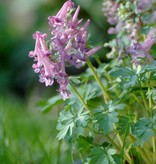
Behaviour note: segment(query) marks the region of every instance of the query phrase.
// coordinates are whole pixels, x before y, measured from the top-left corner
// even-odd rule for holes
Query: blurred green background
[[[58,109],[53,109],[49,114],[42,114],[40,110],[36,107],[36,103],[40,100],[45,99],[55,94],[56,85],[53,87],[46,87],[38,82],[38,74],[34,74],[32,67],[33,61],[28,56],[29,51],[34,49],[35,42],[32,38],[32,35],[35,31],[48,32],[49,27],[47,17],[51,15],[55,15],[65,1],[61,0],[11,0],[13,1],[6,0],[4,1],[0,1],[0,162],[1,164],[46,163],[62,163],[65,161],[71,164],[70,146],[64,142],[58,142],[56,138],[57,133],[56,128],[58,112]],[[102,12],[102,0],[73,0],[76,7],[79,3],[81,6],[81,10],[78,18],[91,19],[91,24],[87,31],[91,34],[89,44],[96,46],[97,45],[103,45],[108,39],[107,32],[108,26]],[[104,57],[105,51],[103,49],[99,51],[98,55]]]

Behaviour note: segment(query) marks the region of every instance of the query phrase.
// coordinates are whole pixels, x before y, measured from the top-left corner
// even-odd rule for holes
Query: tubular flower
[[[103,46],[109,47],[113,50],[108,54],[107,53],[107,57],[112,58],[116,57],[120,59],[124,58],[127,54],[130,54],[132,58],[132,62],[136,64],[140,64],[141,61],[145,61],[147,60],[151,62],[154,60],[151,55],[150,52],[152,46],[156,41],[156,29],[152,27],[156,19],[156,14],[154,6],[156,5],[156,1],[154,0],[140,0],[136,1],[132,0],[132,1],[110,0],[105,0],[103,4],[103,10],[109,24],[114,26],[108,29],[108,33],[111,34],[116,34],[116,38],[113,39],[113,40]],[[150,30],[151,28],[151,31],[147,31]]]
[[[118,19],[119,20],[117,15],[116,15],[119,5],[115,0],[107,0],[103,2],[103,8],[102,9],[104,13],[104,16],[108,17],[107,18],[108,23],[112,25],[114,25],[118,23]]]
[[[132,44],[127,50],[128,53],[131,54],[132,58],[132,62],[136,65],[140,64],[141,59],[145,59],[147,58],[151,63],[153,60],[152,56],[148,53],[149,52],[145,50],[147,49],[144,49],[143,45],[134,41],[133,43],[132,41]]]
[[[149,53],[150,50],[153,45],[156,41],[156,29],[152,29],[148,34],[146,39],[145,39],[143,43],[137,43],[137,41],[133,41],[131,46],[127,49],[127,52],[131,54],[132,56],[132,62],[136,63],[134,64],[139,64],[141,58],[143,58],[147,57],[150,62],[154,61],[154,60],[150,54]]]
[[[40,79],[39,81],[43,83],[44,81],[45,83],[45,85],[48,86],[52,85],[54,81],[54,77],[56,73],[56,65],[50,60],[49,56],[51,55],[51,51],[49,51],[45,43],[45,41],[44,39],[48,36],[45,34],[43,34],[39,32],[36,32],[33,36],[34,40],[35,38],[36,40],[35,50],[34,51],[30,51],[29,56],[29,57],[33,57],[34,59],[37,63],[33,64],[33,68],[35,73],[40,73]]]
[[[32,37],[36,40],[35,49],[34,51],[30,51],[29,56],[33,58],[36,63],[32,66],[35,73],[40,73],[40,82],[45,83],[46,86],[51,86],[55,79],[60,86],[59,91],[63,99],[67,99],[70,95],[70,91],[67,90],[67,86],[69,81],[68,76],[65,70],[66,62],[79,68],[84,64],[88,57],[92,55],[102,47],[96,47],[90,50],[87,46],[87,32],[86,30],[90,23],[88,19],[84,25],[80,26],[82,19],[78,20],[78,15],[80,10],[80,6],[78,6],[73,15],[72,13],[74,10],[74,4],[71,0],[67,0],[64,4],[58,13],[54,16],[50,16],[48,17],[50,28],[51,34],[51,38],[47,45],[45,39],[47,36],[47,34],[43,34],[40,32],[36,32]]]

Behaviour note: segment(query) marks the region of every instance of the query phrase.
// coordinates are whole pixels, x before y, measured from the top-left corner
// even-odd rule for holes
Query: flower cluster
[[[116,27],[111,27],[108,29],[108,33],[111,34],[116,34],[116,38],[104,45],[111,47],[112,51],[108,54],[107,53],[107,57],[114,57],[115,52],[120,59],[124,57],[128,54],[130,54],[132,58],[132,62],[137,65],[144,61],[144,60],[153,61],[153,57],[152,56],[149,52],[152,46],[156,41],[156,31],[154,26],[153,23],[156,19],[156,14],[155,9],[156,1],[154,0],[144,0],[134,1],[136,0],[129,1],[111,0],[107,0],[103,3],[104,9],[103,7],[104,13],[104,14],[107,18],[108,23],[115,26]]]
[[[42,34],[41,32],[37,32],[32,36],[36,41],[35,50],[30,52],[29,56],[33,58],[37,63],[33,64],[33,68],[35,73],[40,73],[40,82],[45,83],[46,86],[51,86],[56,79],[60,86],[59,91],[61,95],[64,100],[70,96],[70,91],[66,89],[69,81],[68,78],[68,74],[66,73],[65,66],[68,63],[78,68],[82,66],[85,62],[89,56],[90,56],[100,49],[100,46],[96,47],[92,49],[87,48],[87,34],[86,30],[89,24],[90,24],[90,20],[87,20],[86,23],[80,26],[82,19],[78,20],[78,16],[80,9],[79,5],[72,16],[72,12],[74,11],[74,4],[71,0],[67,0],[64,4],[58,13],[54,16],[50,16],[48,17],[50,28],[51,33],[51,37],[50,41],[46,42],[45,39],[47,36],[47,34]]]

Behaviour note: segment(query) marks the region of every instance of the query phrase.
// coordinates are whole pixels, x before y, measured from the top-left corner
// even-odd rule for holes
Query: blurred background
[[[7,164],[14,163],[19,164],[28,163],[61,163],[66,160],[67,162],[71,163],[70,148],[65,142],[62,143],[57,141],[56,137],[57,133],[56,128],[58,114],[57,109],[53,109],[49,114],[42,114],[40,110],[36,107],[36,103],[40,100],[46,99],[56,94],[57,85],[50,87],[45,87],[44,84],[40,84],[38,80],[38,74],[34,74],[32,67],[33,61],[28,56],[29,51],[33,50],[35,42],[32,37],[32,35],[35,31],[48,32],[49,27],[47,17],[56,14],[65,1],[61,0],[7,0],[3,1],[1,0],[0,3],[0,164]],[[90,39],[89,44],[95,46],[103,44],[109,40],[107,33],[108,26],[102,12],[102,0],[73,0],[76,7],[79,3],[81,7],[79,18],[91,19],[91,24],[87,31],[90,33]],[[101,49],[98,54],[103,60],[105,57],[105,50]]]

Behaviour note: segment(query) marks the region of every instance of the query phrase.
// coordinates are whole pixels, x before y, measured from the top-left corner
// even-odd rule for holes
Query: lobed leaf
[[[118,113],[114,111],[112,112],[98,111],[100,112],[95,113],[95,117],[97,121],[98,125],[99,123],[99,127],[102,131],[103,130],[104,133],[107,134],[112,131],[113,131],[114,127],[113,124],[118,122]]]
[[[138,84],[138,77],[134,71],[128,68],[126,68],[118,67],[118,70],[114,71],[111,72],[110,75],[121,79],[120,83],[121,84],[119,85],[124,87],[124,89],[128,89],[133,87]]]
[[[152,128],[152,123],[151,125],[150,119],[142,118],[144,119],[141,119],[135,123],[132,127],[132,134],[137,137],[135,138],[137,139],[135,143],[135,146],[143,146],[146,141],[148,141],[149,138],[153,136],[154,136],[154,132]]]
[[[93,138],[88,136],[87,137],[81,136],[79,136],[76,141],[77,141],[78,148],[79,152],[84,153],[90,153],[91,148],[93,144]]]
[[[37,105],[43,113],[47,113],[48,112],[55,106],[60,105],[64,102],[60,96],[58,95],[56,96],[54,96],[46,101],[44,100],[38,102]]]
[[[114,159],[113,156],[116,152],[116,150],[111,148],[105,148],[96,146],[92,148],[91,153],[89,157],[89,164],[111,164],[109,163],[113,164],[117,164],[116,163]]]
[[[69,110],[65,110],[61,111],[59,117],[57,127],[57,129],[59,132],[57,136],[57,137],[59,140],[64,138],[68,133],[70,137],[73,133],[73,129],[79,129],[79,128],[81,129],[82,127],[86,127],[89,119],[89,114],[88,114],[89,112],[87,111],[83,112],[83,108],[82,107],[78,108],[74,108],[72,106]]]
[[[120,135],[124,135],[123,134],[126,136],[127,136],[130,130],[131,125],[132,123],[131,124],[131,119],[129,117],[125,116],[121,116],[120,115],[118,124],[117,129]]]

